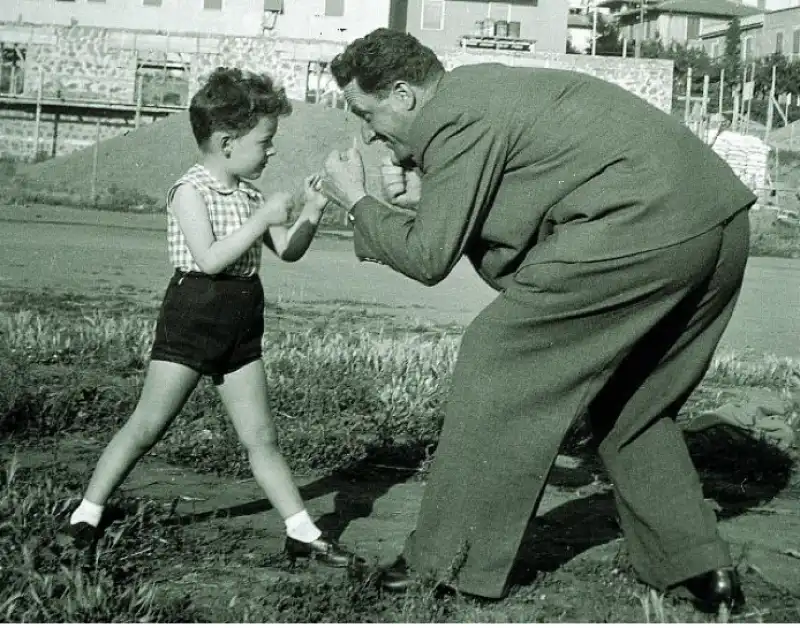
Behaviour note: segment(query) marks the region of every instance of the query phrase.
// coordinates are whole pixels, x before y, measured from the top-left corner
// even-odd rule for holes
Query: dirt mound
[[[98,157],[97,190],[106,190],[112,187],[134,190],[155,199],[162,199],[175,180],[197,160],[198,153],[188,120],[188,112],[181,112],[100,143]],[[329,150],[351,146],[353,135],[359,134],[360,123],[354,115],[335,109],[294,101],[292,115],[281,120],[275,143],[277,153],[257,183],[265,193],[293,189],[301,184],[303,177],[320,169]],[[46,188],[86,192],[87,198],[90,192],[94,147],[88,148],[21,169],[20,173]],[[383,148],[363,146],[370,188],[375,189],[378,161]]]

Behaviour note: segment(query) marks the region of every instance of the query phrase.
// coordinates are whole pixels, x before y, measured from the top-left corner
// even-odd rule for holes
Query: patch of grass
[[[450,378],[458,350],[459,336],[429,333],[388,335],[357,330],[341,332],[321,326],[310,331],[274,333],[265,337],[264,363],[282,449],[296,472],[324,472],[347,469],[369,460],[409,467],[425,467],[437,442]],[[10,374],[0,381],[0,433],[29,437],[51,436],[65,430],[108,432],[118,427],[127,417],[138,397],[153,331],[151,318],[132,316],[43,316],[21,312],[0,315],[0,352]],[[233,476],[249,476],[248,460],[210,382],[203,381],[155,452],[171,462]],[[721,390],[739,387],[765,387],[785,392],[800,386],[800,360],[730,353],[717,356],[702,387],[693,395],[685,411],[688,415],[722,404]],[[568,449],[585,449],[585,431],[578,425],[568,439]]]
[[[14,457],[0,473],[0,619],[12,623],[62,623],[191,621],[188,599],[160,599],[157,586],[146,579],[159,559],[163,560],[169,546],[176,540],[159,523],[163,517],[148,504],[142,504],[135,512],[129,511],[122,521],[112,526],[93,552],[80,552],[64,539],[61,530],[70,510],[76,505],[79,483],[65,469],[56,467],[49,472],[34,473],[18,467]]]

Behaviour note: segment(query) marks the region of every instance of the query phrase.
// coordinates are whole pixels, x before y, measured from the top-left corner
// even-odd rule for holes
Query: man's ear
[[[405,111],[411,111],[416,107],[417,101],[417,95],[413,88],[408,82],[399,80],[394,83],[392,87],[392,93]]]

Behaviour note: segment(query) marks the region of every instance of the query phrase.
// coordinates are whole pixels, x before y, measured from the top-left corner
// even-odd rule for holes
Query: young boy
[[[266,376],[261,362],[264,297],[258,274],[262,241],[281,259],[292,262],[302,257],[311,242],[326,203],[316,176],[305,179],[302,212],[291,227],[284,227],[293,197],[282,192],[266,199],[249,181],[257,179],[275,152],[272,142],[280,117],[291,114],[291,106],[283,89],[276,89],[269,77],[219,67],[192,99],[189,110],[191,127],[203,157],[168,192],[168,249],[175,273],[168,285],[156,327],[155,338],[141,396],[132,415],[107,446],[98,463],[81,502],[70,518],[70,532],[79,547],[95,542],[105,503],[140,458],[161,438],[203,376],[211,376],[249,458],[255,478],[285,522],[287,536],[285,550],[291,558],[312,557],[331,566],[344,567],[360,559],[324,536],[309,516],[287,464],[278,449],[275,425],[269,409]]]

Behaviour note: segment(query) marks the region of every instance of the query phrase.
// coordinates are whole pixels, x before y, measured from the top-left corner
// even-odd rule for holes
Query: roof
[[[743,17],[763,13],[763,11],[756,8],[727,0],[665,0],[652,9],[661,12],[678,13],[708,16],[731,17]]]
[[[664,13],[678,15],[700,16],[722,18],[745,17],[764,13],[764,11],[729,0],[666,0],[654,4],[646,3],[646,12],[650,14],[660,14]],[[616,14],[621,18],[639,17],[640,9],[638,4]]]

